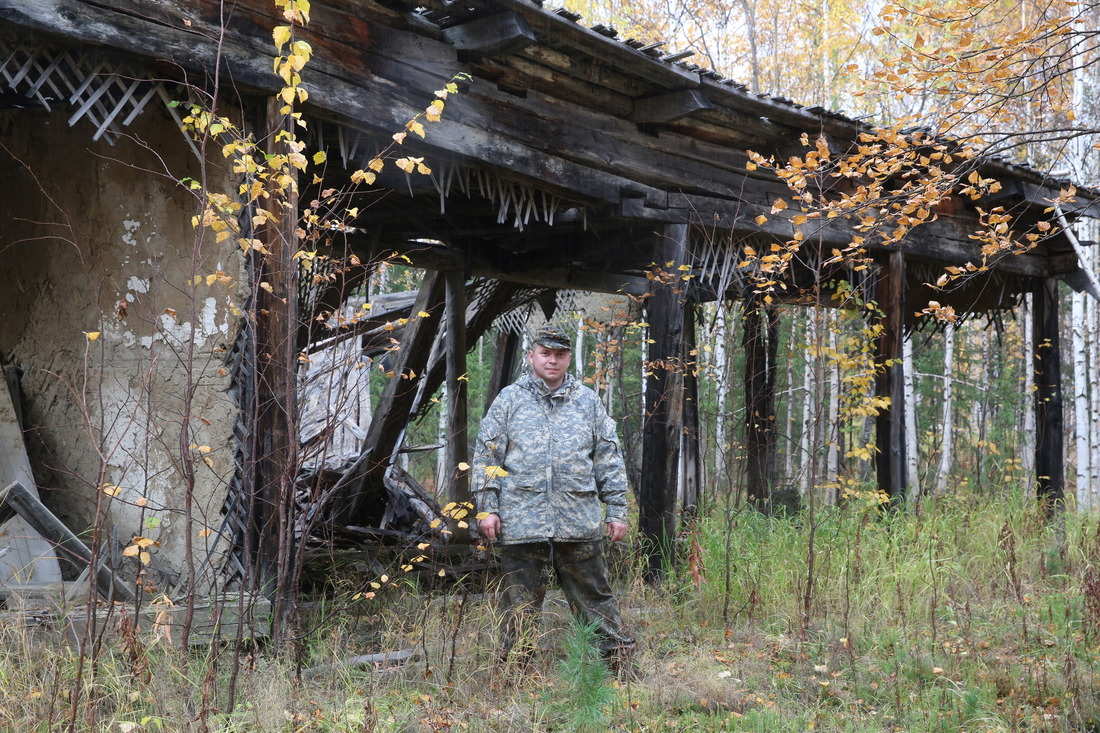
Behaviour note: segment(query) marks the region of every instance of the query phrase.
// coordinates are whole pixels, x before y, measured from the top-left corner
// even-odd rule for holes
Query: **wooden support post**
[[[646,302],[650,338],[654,342],[650,345],[645,388],[645,409],[642,444],[642,468],[638,494],[640,515],[639,530],[645,544],[647,580],[652,583],[661,582],[666,566],[674,560],[674,541],[677,529],[676,506],[679,471],[680,445],[683,427],[684,292],[687,283],[679,279],[678,266],[687,260],[688,226],[684,224],[670,224],[665,226],[656,261],[663,263],[671,262],[667,269],[678,277],[670,283],[654,282],[651,296]]]
[[[1048,514],[1060,510],[1064,504],[1064,471],[1063,402],[1061,382],[1059,311],[1057,279],[1035,279],[1033,289],[1033,362],[1035,385],[1035,421],[1036,429],[1035,452],[1035,465],[1038,497]]]
[[[682,472],[678,505],[685,519],[695,518],[699,512],[702,463],[700,455],[698,368],[698,360],[695,315],[695,307],[689,302],[684,305],[684,341],[685,367],[683,375],[684,390],[683,427],[681,438],[681,458]]]
[[[497,337],[492,370],[487,388],[484,410],[487,411],[501,390],[512,382],[520,342],[519,333],[511,329],[501,330]]]
[[[60,556],[70,562],[74,568],[83,569],[91,567],[93,556],[91,550],[26,487],[16,480],[0,492],[0,503],[9,506],[45,539],[57,547]],[[136,596],[131,589],[119,581],[108,566],[100,564],[95,570],[95,579],[100,595],[109,600],[132,601]]]
[[[876,361],[878,369],[876,381],[876,396],[890,399],[890,406],[879,413],[876,419],[876,469],[879,488],[889,497],[891,505],[895,507],[905,500],[908,488],[905,425],[905,410],[903,364],[904,312],[906,307],[905,292],[904,254],[898,250],[890,253],[885,261],[880,264],[876,297],[878,306],[883,314],[882,323],[883,329],[876,341]]]
[[[758,296],[750,296],[745,302],[743,345],[746,351],[744,381],[746,412],[746,486],[748,499],[760,511],[769,514],[781,509],[793,514],[799,507],[799,496],[795,490],[781,491],[777,484],[777,432],[775,402],[779,330],[779,313],[776,307],[762,303]]]
[[[254,494],[249,510],[255,554],[254,577],[248,579],[254,587],[272,598],[276,639],[285,631],[293,610],[294,589],[293,506],[298,463],[297,412],[298,265],[293,255],[297,252],[297,195],[288,191],[283,198],[272,196],[263,200],[269,215],[257,235],[267,251],[259,257],[253,273],[256,366],[254,400],[255,427],[254,434]],[[264,123],[269,144],[274,145],[280,134],[290,129],[294,121],[282,112],[283,102],[275,97],[268,101]]]
[[[409,421],[412,408],[429,359],[433,343],[439,331],[445,295],[444,278],[437,271],[427,271],[424,276],[417,298],[412,307],[413,316],[405,327],[400,347],[395,351],[396,363],[377,403],[363,446],[355,475],[350,481],[348,516],[351,524],[371,526],[379,519],[384,508],[376,500],[384,494],[383,478]],[[425,311],[428,316],[418,316]]]
[[[460,464],[469,463],[468,434],[466,312],[465,279],[461,271],[450,271],[445,274],[446,381],[448,396],[450,439],[446,441],[446,457],[445,464],[450,475],[447,477],[450,500],[457,503],[471,501],[468,469],[461,469]],[[460,541],[469,540],[469,531],[456,526],[453,530],[452,540]]]

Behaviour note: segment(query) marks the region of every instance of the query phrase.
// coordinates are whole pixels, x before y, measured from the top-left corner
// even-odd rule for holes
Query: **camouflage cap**
[[[565,333],[560,329],[551,325],[547,325],[540,328],[536,333],[533,344],[553,349],[560,349],[571,350],[571,342]]]

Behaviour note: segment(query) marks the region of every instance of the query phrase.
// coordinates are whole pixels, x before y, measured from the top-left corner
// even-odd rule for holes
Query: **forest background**
[[[290,638],[293,655],[247,645],[194,652],[128,631],[84,668],[67,653],[45,654],[22,628],[1,626],[0,674],[6,691],[0,721],[9,730],[510,730],[1096,730],[1100,723],[1100,529],[1089,512],[1100,500],[1100,302],[1063,287],[1065,398],[1071,511],[1052,525],[1034,503],[1030,309],[1026,299],[1008,317],[963,319],[928,305],[927,325],[907,340],[911,500],[903,513],[882,513],[872,470],[873,334],[858,312],[818,307],[778,307],[777,382],[781,482],[800,493],[807,510],[793,519],[766,516],[745,507],[741,442],[744,431],[742,321],[737,305],[715,305],[701,313],[697,368],[706,470],[699,522],[685,528],[681,561],[660,589],[643,582],[633,544],[618,552],[614,561],[627,619],[640,630],[642,681],[615,681],[587,651],[583,629],[572,629],[560,598],[548,604],[545,657],[519,677],[495,662],[493,586],[429,589],[401,572],[401,558],[381,573],[354,564],[331,577]],[[842,111],[891,131],[917,127],[1082,185],[1097,185],[1100,3],[970,2],[652,2],[571,4],[591,24],[603,22],[626,36],[696,50],[695,61],[748,84],[752,90]],[[641,432],[647,329],[635,303],[572,301],[555,316],[576,334],[575,373],[596,388],[620,423],[632,468]],[[484,340],[470,358],[471,433],[476,430],[491,363],[492,341]],[[398,265],[379,268],[371,293],[412,290],[420,273]],[[411,650],[404,666],[385,656],[362,671],[347,662],[349,650]],[[419,453],[409,468],[430,487],[441,472],[434,454]],[[416,425],[409,443],[447,442],[431,414]],[[1094,222],[1082,222],[1076,234],[1086,245],[1100,239]],[[1095,273],[1100,259],[1092,243],[1083,263]],[[379,371],[372,386],[376,397],[385,378]]]

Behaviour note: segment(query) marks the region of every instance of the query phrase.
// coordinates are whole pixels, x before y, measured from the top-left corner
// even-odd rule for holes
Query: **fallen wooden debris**
[[[302,677],[312,679],[325,673],[343,669],[363,669],[376,665],[400,663],[408,662],[418,656],[418,652],[415,648],[395,651],[355,656],[350,658],[308,668],[302,671]]]
[[[29,490],[20,481],[14,481],[0,493],[0,504],[5,503],[13,508],[17,514],[43,537],[57,547],[59,554],[80,570],[92,565],[92,551]],[[96,572],[96,583],[101,595],[108,600],[132,601],[135,597],[132,590],[120,582],[110,568],[101,563]]]

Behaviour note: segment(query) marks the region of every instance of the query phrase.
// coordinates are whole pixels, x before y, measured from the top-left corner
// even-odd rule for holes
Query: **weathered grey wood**
[[[745,480],[747,499],[759,510],[768,514],[784,511],[791,513],[799,509],[797,492],[781,490],[777,483],[777,459],[776,390],[778,343],[778,309],[767,303],[757,293],[746,298],[742,344],[746,353],[744,370],[745,410],[745,457],[746,461]]]
[[[519,334],[512,330],[501,330],[497,336],[494,354],[484,407],[484,411],[487,411],[501,390],[512,381],[519,349]]]
[[[302,671],[302,677],[309,679],[315,678],[323,674],[343,669],[360,669],[376,665],[402,663],[414,659],[418,653],[416,649],[401,650],[356,656],[326,664],[317,665],[306,669]]]
[[[298,211],[297,194],[287,197],[285,209],[274,197],[261,200],[270,215],[256,234],[268,250],[264,255],[254,254],[253,279],[256,341],[255,404],[244,407],[256,416],[252,455],[257,459],[244,469],[254,471],[252,483],[255,493],[250,502],[251,540],[256,544],[247,550],[253,554],[255,574],[247,579],[252,589],[272,594],[278,628],[283,628],[291,612],[287,580],[293,576],[294,555],[290,551],[299,444],[297,437],[298,411],[297,368],[299,320],[298,303],[297,220],[290,212]],[[258,113],[257,127],[265,131],[264,139],[274,140],[281,131],[290,129],[294,121],[281,112],[282,101],[272,96]]]
[[[1055,279],[1035,279],[1032,295],[1033,315],[1032,347],[1035,390],[1034,394],[1036,435],[1035,440],[1035,462],[1037,495],[1048,513],[1061,509],[1064,504],[1064,425],[1059,326],[1059,309],[1058,284]]]
[[[414,317],[406,326],[404,337],[396,354],[396,363],[379,399],[363,445],[359,466],[349,488],[350,502],[348,516],[354,519],[365,510],[370,514],[377,511],[377,506],[366,506],[376,502],[383,487],[382,478],[398,446],[400,436],[409,418],[419,385],[419,380],[423,379],[432,344],[439,330],[444,301],[444,279],[440,273],[429,271],[424,276],[417,299],[412,308]],[[419,316],[420,312],[428,313],[427,317]]]
[[[890,405],[876,416],[876,467],[879,489],[887,494],[895,507],[904,500],[908,492],[908,478],[905,431],[905,398],[904,394],[902,341],[904,337],[905,312],[907,308],[905,285],[905,258],[901,250],[895,250],[880,262],[876,298],[878,306],[883,313],[882,322],[883,329],[876,342],[875,358],[878,369],[876,380],[876,396],[890,399]]]
[[[8,485],[0,494],[0,503],[7,503],[32,527],[43,537],[56,547],[60,555],[78,569],[89,567],[94,562],[91,550],[48,509],[41,502],[33,492],[16,480]],[[128,601],[133,600],[135,596],[131,589],[119,581],[109,567],[100,564],[96,573],[97,588],[104,598]]]
[[[468,442],[468,410],[467,333],[467,312],[465,279],[461,271],[445,272],[446,379],[448,399],[448,412],[447,419],[450,435],[446,443],[446,466],[450,473],[449,494],[451,501],[458,503],[471,502],[469,469],[460,467],[471,460]],[[469,529],[455,526],[453,537],[459,541],[469,539]]]
[[[684,225],[667,225],[658,244],[658,263],[673,263],[665,268],[677,277],[670,284],[654,283],[651,297],[645,302],[651,342],[648,355],[642,447],[642,471],[638,488],[639,510],[639,531],[645,546],[647,580],[653,584],[663,580],[665,570],[674,559],[674,541],[677,529],[677,501],[681,436],[683,431],[683,381],[685,292],[686,284],[678,278],[679,266],[688,260],[688,227]]]
[[[631,121],[641,124],[648,124],[667,123],[704,110],[712,109],[713,105],[700,90],[683,90],[637,100],[629,117]]]
[[[55,583],[63,580],[54,548],[23,517],[13,515],[10,507],[0,501],[0,516],[6,520],[0,526],[0,585],[19,585],[29,583]],[[37,502],[38,496],[30,462],[27,456],[17,405],[19,401],[17,389],[8,387],[14,383],[7,378],[16,376],[5,368],[5,380],[0,383],[0,487],[18,481]]]
[[[527,22],[523,17],[511,12],[506,12],[493,15],[445,29],[443,33],[444,39],[460,51],[484,54],[509,54],[539,41]]]
[[[684,343],[685,365],[683,377],[684,389],[683,428],[681,439],[681,453],[682,475],[678,500],[679,511],[685,519],[697,517],[700,511],[703,461],[700,455],[700,439],[701,431],[698,380],[700,360],[696,335],[696,309],[689,301],[685,304],[684,327]]]

